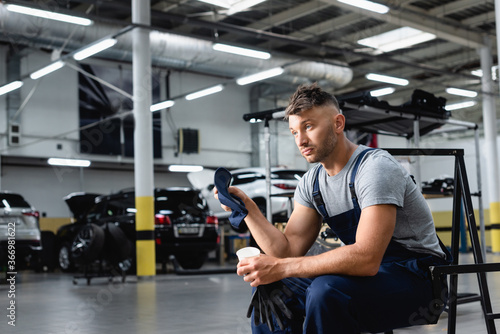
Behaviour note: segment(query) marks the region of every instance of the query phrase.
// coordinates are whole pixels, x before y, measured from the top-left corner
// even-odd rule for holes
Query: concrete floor
[[[17,333],[28,334],[35,333],[52,334],[139,333],[144,334],[167,333],[241,334],[250,332],[250,322],[245,316],[250,297],[250,287],[234,273],[224,273],[219,274],[212,272],[196,275],[179,275],[173,272],[158,275],[149,279],[139,279],[129,275],[123,283],[118,276],[110,282],[107,278],[93,278],[88,286],[86,280],[79,280],[74,285],[73,274],[56,272],[52,273],[37,273],[30,271],[17,273],[15,284],[15,298],[9,297],[10,284],[0,284],[0,333]],[[471,334],[478,333],[487,333],[479,302],[458,305],[457,333]],[[395,334],[412,333],[446,333],[447,325],[447,316],[444,312],[437,325],[416,327],[396,330]],[[489,273],[488,279],[494,312],[500,312],[500,273]],[[478,292],[476,275],[459,275],[459,292]],[[8,308],[11,300],[15,300],[15,327],[9,325]],[[500,262],[500,256],[488,255],[487,262]],[[470,254],[461,254],[461,261],[467,263],[472,261]],[[203,269],[220,269],[219,264],[209,263]],[[236,265],[232,262],[223,267],[225,272],[230,271]],[[495,324],[500,328],[500,319]]]

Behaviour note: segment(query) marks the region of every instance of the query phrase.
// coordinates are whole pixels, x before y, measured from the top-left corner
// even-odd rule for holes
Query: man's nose
[[[308,137],[304,134],[306,133],[299,133],[297,136],[297,145],[300,146],[306,146],[308,142]]]

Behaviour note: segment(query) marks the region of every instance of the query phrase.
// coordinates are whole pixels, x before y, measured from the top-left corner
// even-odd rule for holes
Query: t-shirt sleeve
[[[403,207],[406,185],[406,179],[409,175],[397,161],[388,156],[377,154],[367,157],[366,162],[360,166],[355,181],[355,189],[361,209],[374,205],[385,204],[393,204],[399,207]]]
[[[312,188],[313,188],[312,184],[316,169],[314,168],[303,175],[299,182],[294,194],[294,200],[298,203],[307,207],[311,208],[315,208],[313,201],[312,194]]]

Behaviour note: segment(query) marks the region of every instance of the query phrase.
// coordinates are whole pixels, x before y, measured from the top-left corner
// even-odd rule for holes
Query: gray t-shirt
[[[445,254],[440,248],[432,217],[431,212],[425,200],[409,174],[396,159],[384,150],[373,150],[366,153],[362,160],[355,177],[355,191],[361,210],[372,205],[385,204],[393,204],[397,206],[397,212],[395,229],[393,235],[393,239],[407,249],[420,253],[432,254],[444,258]],[[360,145],[340,172],[333,176],[328,176],[324,168],[320,170],[318,178],[320,191],[324,201],[327,213],[331,217],[353,209],[349,185],[355,159],[361,151],[366,150],[366,146]],[[300,181],[295,193],[294,199],[299,203],[310,208],[316,209],[312,195],[314,179],[319,164],[309,170]]]

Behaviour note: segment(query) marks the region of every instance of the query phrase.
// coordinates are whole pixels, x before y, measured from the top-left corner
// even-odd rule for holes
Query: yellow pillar
[[[150,196],[136,196],[136,207],[137,211],[136,218],[136,248],[137,270],[137,276],[152,276],[156,274],[155,244],[154,235],[154,197]]]
[[[490,203],[490,214],[491,230],[492,248],[492,252],[495,253],[500,253],[500,202],[492,202],[494,203]]]

